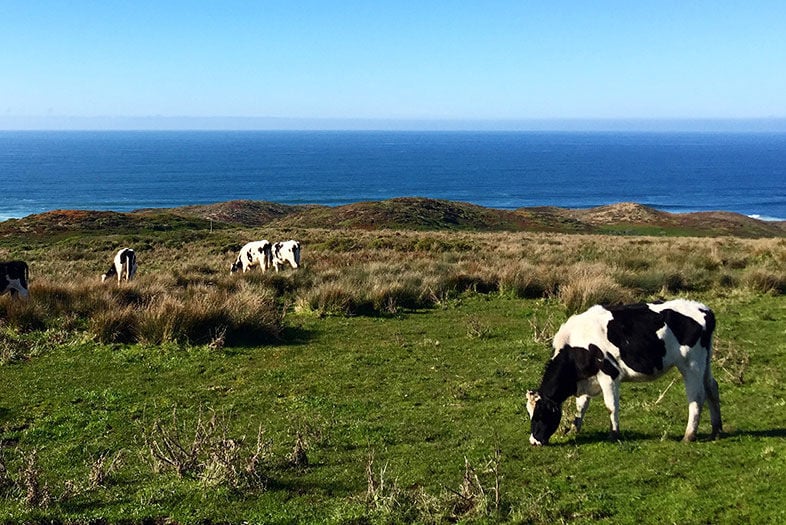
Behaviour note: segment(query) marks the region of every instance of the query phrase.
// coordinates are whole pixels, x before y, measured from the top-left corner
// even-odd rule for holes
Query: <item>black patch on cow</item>
[[[685,346],[692,347],[698,342],[704,331],[702,326],[697,322],[691,318],[674,310],[666,309],[661,312],[668,327],[674,334],[680,345]]]
[[[539,391],[542,395],[551,399],[560,404],[571,395],[575,395],[577,388],[576,383],[579,379],[576,363],[573,356],[578,351],[587,352],[583,349],[576,349],[566,345],[547,363]]]
[[[619,375],[619,365],[615,358],[611,355],[606,355],[601,366],[601,371],[608,375],[613,379],[616,379]]]
[[[665,321],[662,315],[652,310],[645,304],[636,304],[605,308],[613,315],[607,326],[607,333],[609,341],[619,348],[622,361],[629,367],[639,373],[650,375],[663,369],[663,359],[666,353],[665,343],[657,336],[657,331],[664,327]]]
[[[131,249],[124,249],[120,254],[120,258],[121,264],[129,267],[134,264],[136,259],[135,252]]]
[[[588,349],[577,347],[565,346],[561,352],[568,352],[571,358],[575,364],[577,381],[595,376],[600,371],[600,366],[603,360],[603,352],[595,344],[590,344]]]
[[[27,263],[23,261],[9,261],[0,263],[0,294],[4,293],[9,290],[10,280],[18,280],[22,288],[26,290],[28,289],[28,285],[29,269]],[[12,295],[16,296],[17,290],[11,290]]]
[[[701,343],[704,348],[710,348],[712,336],[714,332],[716,325],[716,320],[714,314],[711,310],[707,309],[700,310],[704,313],[705,321],[705,327],[702,333],[701,339]]]
[[[28,263],[18,260],[6,262],[0,263],[0,273],[4,279],[6,277],[11,280],[19,280],[21,285],[27,290],[27,281],[29,273]],[[5,284],[9,284],[7,280]]]

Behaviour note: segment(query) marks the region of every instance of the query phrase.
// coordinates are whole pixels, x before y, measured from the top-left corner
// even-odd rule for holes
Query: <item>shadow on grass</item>
[[[603,431],[595,431],[593,432],[582,432],[578,434],[569,434],[566,441],[553,442],[548,446],[570,446],[594,443],[615,443],[661,441],[680,442],[683,435],[669,435],[664,438],[656,434],[644,433],[633,431],[622,431],[620,439],[616,441],[611,440],[608,433]],[[722,432],[719,437],[713,439],[709,433],[699,434],[697,442],[701,443],[742,437],[761,438],[786,438],[786,428],[775,428],[773,429],[743,430],[735,430],[728,432]]]
[[[227,350],[230,351],[234,348],[239,350],[263,346],[276,345],[295,346],[307,344],[313,340],[317,333],[316,331],[307,329],[297,326],[290,326],[283,328],[280,334],[274,337],[267,333],[258,334],[250,332],[239,335],[233,335],[227,342]]]
[[[619,440],[614,440],[610,439],[608,432],[600,431],[582,432],[578,434],[568,434],[567,441],[561,442],[556,442],[549,444],[556,446],[576,445],[596,443],[616,443],[653,442],[657,441],[678,442],[682,441],[682,434],[677,434],[664,436],[652,433],[645,433],[633,431],[622,431]],[[709,442],[742,436],[761,437],[786,437],[786,429],[771,429],[773,430],[743,431],[723,432],[719,437],[714,438],[708,433],[698,435],[697,442]]]
[[[302,345],[307,344],[313,340],[317,333],[316,331],[307,329],[300,326],[286,326],[280,335],[280,339],[283,344],[290,345]]]
[[[737,429],[730,432],[725,432],[721,434],[721,438],[753,437],[754,438],[786,438],[786,428],[776,428],[774,429],[741,430]]]

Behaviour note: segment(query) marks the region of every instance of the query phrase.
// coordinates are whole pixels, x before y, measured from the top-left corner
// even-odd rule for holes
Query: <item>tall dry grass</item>
[[[0,311],[2,326],[20,333],[55,329],[85,332],[101,343],[131,343],[160,344],[166,342],[194,344],[260,344],[278,339],[283,326],[283,314],[274,290],[240,281],[227,286],[192,283],[173,285],[166,277],[159,279],[153,276],[129,283],[117,284],[102,284],[92,279],[73,280],[69,282],[57,282],[44,278],[36,278],[30,287],[31,299],[27,301],[3,299]]]
[[[551,298],[561,302],[570,313],[597,303],[619,303],[687,293],[740,290],[756,293],[786,294],[786,239],[619,237],[615,236],[519,233],[421,232],[301,229],[280,231],[232,231],[193,239],[133,240],[125,244],[137,246],[140,268],[137,280],[128,284],[100,283],[98,279],[115,247],[99,239],[80,239],[56,245],[57,257],[36,257],[44,250],[31,247],[28,252],[12,254],[31,262],[32,300],[26,303],[0,297],[0,327],[22,333],[46,330],[82,331],[102,342],[157,344],[170,341],[198,344],[258,344],[277,338],[283,330],[284,316],[289,309],[321,315],[390,315],[406,309],[430,308],[466,293],[497,293],[524,298]],[[303,266],[298,270],[230,275],[228,271],[238,245],[250,238],[299,238],[303,244]],[[91,251],[91,241],[108,253]]]

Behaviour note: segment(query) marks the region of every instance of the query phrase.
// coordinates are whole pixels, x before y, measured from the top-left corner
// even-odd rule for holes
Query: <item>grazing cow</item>
[[[27,299],[29,296],[28,286],[29,274],[29,269],[27,263],[23,261],[10,261],[8,262],[0,262],[0,295],[9,292],[13,298],[20,298]]]
[[[294,269],[298,268],[300,263],[301,247],[300,242],[293,240],[289,240],[287,241],[277,242],[273,245],[272,252],[272,256],[273,266],[277,272],[288,264]]]
[[[134,250],[130,248],[121,248],[115,255],[113,263],[107,271],[100,277],[103,283],[107,278],[117,275],[118,284],[123,280],[128,281],[132,280],[137,270],[137,265],[136,256]]]
[[[563,402],[570,396],[576,396],[577,413],[573,426],[579,431],[591,397],[602,393],[611,420],[611,439],[619,439],[619,387],[621,381],[648,381],[656,378],[675,366],[683,376],[688,402],[688,421],[683,441],[695,441],[701,412],[705,399],[709,402],[713,439],[722,431],[718,386],[711,372],[712,337],[715,326],[715,316],[708,307],[697,302],[680,299],[666,302],[615,306],[594,306],[583,313],[570,317],[561,327],[553,340],[554,354],[547,364],[540,388],[527,393],[527,409],[531,419],[530,444],[545,445],[558,427],[561,419]]]
[[[272,265],[271,252],[271,243],[265,239],[258,241],[253,241],[246,244],[242,247],[235,261],[230,267],[230,275],[242,269],[244,273],[248,271],[255,266],[259,266],[264,273]]]

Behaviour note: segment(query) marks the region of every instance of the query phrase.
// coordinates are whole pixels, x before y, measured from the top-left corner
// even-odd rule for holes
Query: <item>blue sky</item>
[[[569,119],[786,119],[786,2],[779,1],[506,1],[439,0],[313,1],[177,1],[0,0],[0,128],[67,118],[93,120],[103,126],[113,118],[140,119],[214,118],[281,119],[299,122],[318,120],[468,121],[472,122]]]

